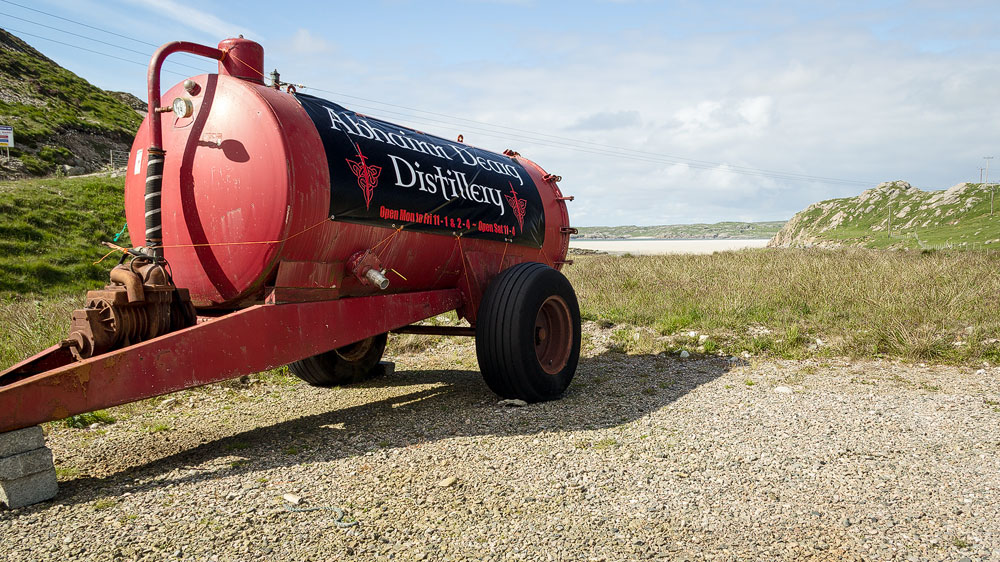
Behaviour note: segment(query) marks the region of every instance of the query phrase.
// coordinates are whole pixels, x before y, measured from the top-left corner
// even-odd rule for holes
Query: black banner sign
[[[330,213],[334,220],[379,226],[406,225],[406,229],[442,233],[461,232],[464,236],[509,242],[532,247],[542,247],[545,233],[542,203],[536,187],[523,166],[509,157],[451,141],[356,113],[326,100],[303,94],[295,95],[313,121],[322,139],[330,169],[331,186]]]

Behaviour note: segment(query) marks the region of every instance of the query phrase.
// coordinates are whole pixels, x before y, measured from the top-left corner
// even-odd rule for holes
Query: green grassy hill
[[[915,249],[1000,249],[1000,197],[997,202],[996,214],[991,215],[991,189],[981,184],[963,183],[942,191],[922,191],[903,181],[885,182],[852,198],[834,199],[815,203],[794,216],[769,244],[778,247],[825,247],[858,246],[870,248]]]
[[[117,261],[117,255],[113,255],[100,264],[94,264],[107,250],[99,242],[110,241],[125,223],[123,201],[124,178],[92,176],[84,178],[55,178],[9,181],[0,181],[0,298],[21,297],[28,295],[82,294],[87,290],[107,284],[109,270]]]
[[[14,127],[15,148],[11,150],[12,162],[0,164],[0,177],[12,177],[49,174],[59,171],[61,166],[69,166],[82,172],[95,170],[108,161],[109,149],[127,151],[142,119],[139,113],[119,98],[93,85],[60,66],[15,36],[0,28],[0,124]]]
[[[785,221],[774,221],[770,222],[722,222],[711,224],[692,224],[641,226],[630,225],[618,226],[580,227],[575,239],[589,239],[593,240],[608,239],[644,238],[667,239],[765,239],[773,237],[784,225]]]

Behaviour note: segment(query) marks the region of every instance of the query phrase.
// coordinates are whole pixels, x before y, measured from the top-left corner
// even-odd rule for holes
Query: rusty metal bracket
[[[549,182],[553,182],[557,183],[562,181],[562,177],[551,173],[546,173],[542,178],[543,181]]]
[[[383,290],[387,288],[389,284],[389,280],[384,276],[385,269],[376,255],[370,249],[358,252],[351,256],[347,262],[347,267],[357,279],[358,278],[364,285],[376,287]]]
[[[578,234],[578,229],[573,227],[569,227],[563,226],[565,227],[560,227],[560,233],[565,234]]]
[[[574,201],[576,197],[572,196],[559,196],[555,198],[558,201]]]

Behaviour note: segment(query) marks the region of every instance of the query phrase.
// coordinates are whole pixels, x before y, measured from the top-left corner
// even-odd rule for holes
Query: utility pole
[[[978,183],[982,184],[983,182],[983,172],[985,169],[984,167],[980,167],[979,169],[980,173],[980,182]]]
[[[990,161],[995,157],[992,156],[987,156],[983,158],[986,160],[985,181],[988,188],[989,186],[989,177],[988,179]],[[995,190],[991,188],[991,207],[990,216],[993,216],[993,203]]]

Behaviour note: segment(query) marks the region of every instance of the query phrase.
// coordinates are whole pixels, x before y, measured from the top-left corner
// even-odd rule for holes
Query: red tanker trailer
[[[286,365],[309,384],[330,386],[366,378],[381,357],[389,331],[475,336],[480,368],[488,386],[500,396],[535,401],[556,399],[567,387],[576,369],[580,346],[580,315],[574,291],[562,273],[571,232],[565,201],[553,176],[512,150],[497,154],[359,114],[326,100],[284,89],[274,74],[271,86],[265,85],[262,46],[241,38],[224,40],[215,48],[182,41],[159,48],[148,67],[149,114],[137,133],[127,170],[125,209],[132,238],[104,289],[87,293],[86,308],[74,311],[69,338],[0,374],[0,432]],[[166,91],[161,105],[159,70],[168,54],[186,52],[219,60],[219,73],[191,77]],[[453,309],[472,327],[432,327],[413,324]]]

